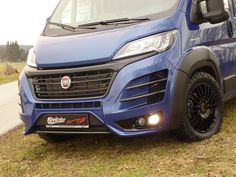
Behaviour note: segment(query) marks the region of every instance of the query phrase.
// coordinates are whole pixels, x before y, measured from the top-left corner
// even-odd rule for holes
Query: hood
[[[129,42],[139,38],[162,32],[174,29],[174,27],[170,19],[166,18],[161,20],[147,22],[132,26],[117,29],[113,30],[106,30],[101,32],[97,32],[84,34],[65,36],[59,37],[49,37],[41,36],[35,46],[36,62],[38,67],[43,68],[51,68],[72,67],[102,63],[109,62],[122,46]]]

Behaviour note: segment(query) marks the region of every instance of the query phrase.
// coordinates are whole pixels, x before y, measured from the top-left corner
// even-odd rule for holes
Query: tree
[[[1,60],[5,60],[11,62],[18,62],[25,61],[27,57],[27,51],[26,51],[23,49],[21,49],[17,41],[13,42],[8,41],[6,46],[5,50],[0,51],[1,52],[3,52],[3,54],[1,54],[3,59]]]

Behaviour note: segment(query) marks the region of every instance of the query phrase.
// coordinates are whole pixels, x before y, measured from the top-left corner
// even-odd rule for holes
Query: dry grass
[[[18,80],[19,74],[20,73],[16,74],[15,74],[7,76],[3,75],[2,74],[4,67],[4,63],[0,62],[0,85],[3,84]],[[25,65],[25,63],[8,63],[19,71],[17,72],[21,72]]]
[[[210,139],[202,142],[192,143],[184,143],[176,140],[173,134],[161,135],[157,135],[139,138],[126,139],[122,139],[112,136],[82,136],[76,140],[72,140],[68,142],[59,144],[49,144],[39,139],[36,135],[26,136],[22,135],[22,127],[0,138],[0,176],[57,176],[61,177],[78,176],[87,176],[91,177],[95,176],[104,177],[116,176],[125,177],[139,177],[148,176],[152,177],[161,176],[204,176],[208,177],[219,176],[231,177],[236,176],[236,99],[227,103],[224,123],[221,132]]]

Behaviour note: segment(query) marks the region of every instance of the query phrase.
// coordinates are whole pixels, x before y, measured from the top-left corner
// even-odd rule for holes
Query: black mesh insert
[[[36,97],[40,99],[71,99],[88,98],[101,97],[105,95],[109,88],[112,79],[113,73],[113,71],[109,70],[105,70],[103,71],[95,71],[79,73],[74,73],[70,74],[66,73],[49,75],[44,75],[31,77],[30,80]],[[69,76],[71,79],[71,86],[70,88],[66,90],[61,87],[61,79],[65,76]]]

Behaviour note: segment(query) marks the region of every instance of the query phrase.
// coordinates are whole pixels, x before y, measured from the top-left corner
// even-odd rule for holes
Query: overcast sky
[[[0,0],[0,44],[6,44],[6,41],[13,41],[17,40],[21,45],[30,45],[34,44],[37,38],[43,30],[47,18],[51,15],[59,0]]]

